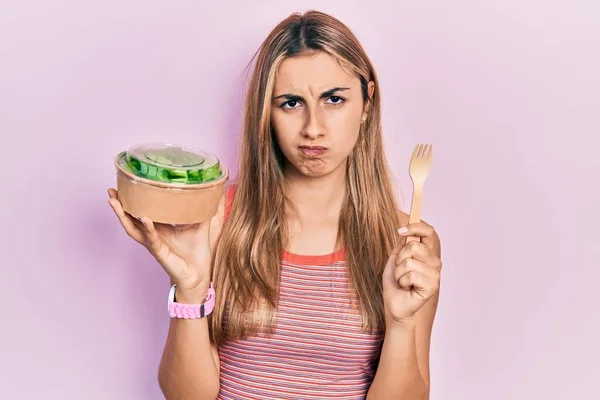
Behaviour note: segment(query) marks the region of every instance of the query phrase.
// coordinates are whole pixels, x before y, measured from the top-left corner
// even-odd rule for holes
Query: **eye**
[[[299,101],[295,100],[289,100],[287,101],[281,105],[281,108],[290,109],[297,108],[297,107],[300,103]]]
[[[341,104],[346,100],[341,97],[337,96],[332,96],[328,98],[328,104],[337,105]]]

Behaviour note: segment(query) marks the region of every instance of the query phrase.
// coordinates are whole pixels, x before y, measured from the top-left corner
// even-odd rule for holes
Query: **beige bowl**
[[[126,170],[119,163],[120,154],[115,157],[115,165],[117,172],[117,183],[118,197],[125,211],[135,217],[149,217],[153,222],[178,225],[199,223],[208,220],[216,214],[225,183],[228,179],[228,169],[221,165],[222,175],[218,180],[205,183],[193,184],[171,184],[150,180],[137,176]]]

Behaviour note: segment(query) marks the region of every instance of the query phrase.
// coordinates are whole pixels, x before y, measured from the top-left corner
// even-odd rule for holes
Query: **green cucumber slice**
[[[201,171],[202,179],[203,182],[206,182],[214,180],[220,178],[222,173],[221,172],[219,163],[217,163],[217,164],[211,167],[205,169]]]
[[[197,184],[212,181],[221,177],[222,173],[219,162],[207,168],[202,168],[202,164],[208,164],[205,158],[201,156],[182,149],[178,147],[171,147],[163,149],[154,149],[146,151],[140,156],[131,153],[123,152],[120,158],[120,164],[127,170],[136,175],[146,179],[167,183],[188,184]],[[170,169],[168,165],[174,165]]]

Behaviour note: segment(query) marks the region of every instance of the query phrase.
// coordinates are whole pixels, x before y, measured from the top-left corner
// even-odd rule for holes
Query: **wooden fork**
[[[431,167],[432,157],[432,144],[417,144],[415,148],[410,161],[409,172],[413,185],[413,191],[409,223],[411,224],[421,222],[422,196],[424,183],[428,176]],[[420,237],[414,236],[409,236],[407,239],[407,243],[413,241],[418,241]]]

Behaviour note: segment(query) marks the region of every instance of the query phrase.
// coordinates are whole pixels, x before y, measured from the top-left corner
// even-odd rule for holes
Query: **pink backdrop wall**
[[[598,309],[599,256],[598,233],[600,114],[600,3],[594,0],[548,1],[351,1],[249,2],[73,1],[3,1],[0,6],[0,132],[2,136],[1,242],[0,295],[3,312],[0,334],[0,399],[161,399],[155,376],[167,328],[166,301],[169,281],[145,250],[128,240],[108,207],[105,189],[115,184],[110,157],[132,143],[165,139],[199,145],[216,153],[228,163],[234,162],[246,63],[269,30],[292,11],[315,7],[334,14],[353,27],[377,67],[382,86],[384,126],[389,155],[407,209],[411,189],[406,166],[415,142],[435,143],[435,166],[425,188],[424,218],[436,227],[442,237],[445,268],[441,300],[432,343],[432,400],[475,400],[600,398],[596,382],[600,371],[600,313]]]

